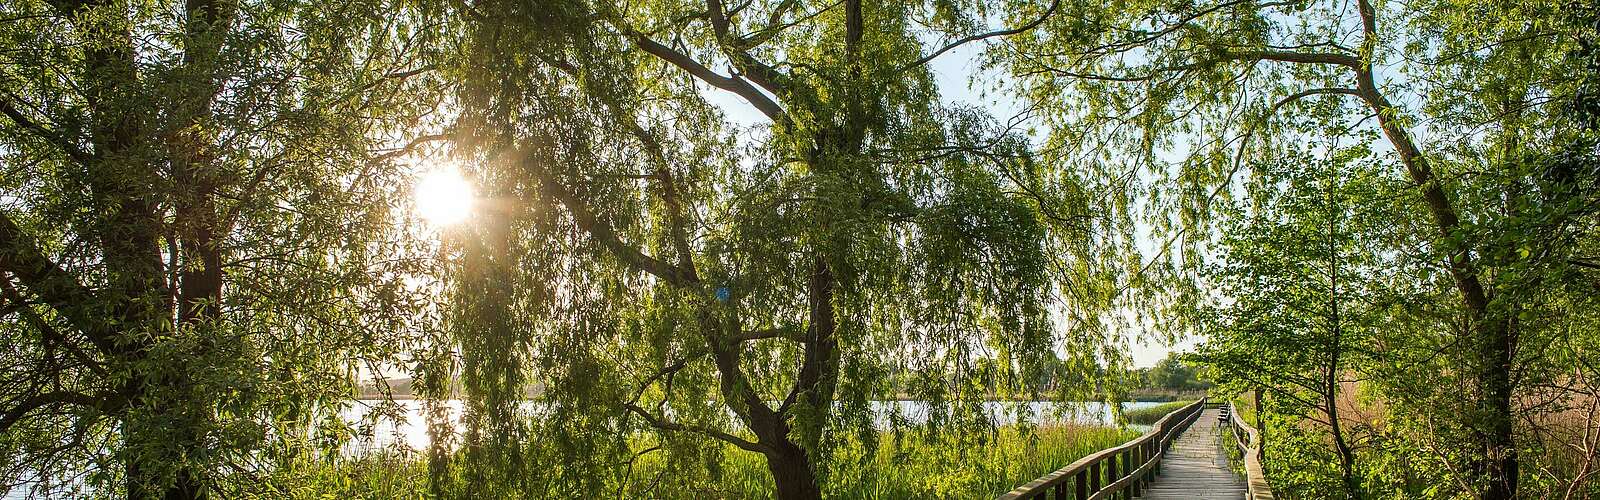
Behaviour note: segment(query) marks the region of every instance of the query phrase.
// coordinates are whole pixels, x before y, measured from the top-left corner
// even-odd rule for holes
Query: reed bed
[[[859,439],[849,439],[835,448],[828,463],[823,488],[825,497],[844,499],[964,499],[991,498],[1069,464],[1082,457],[1137,437],[1139,432],[1126,428],[1085,425],[1051,425],[1034,427],[1005,426],[991,431],[954,435],[913,430],[879,432],[870,446]],[[652,442],[643,436],[629,445],[637,449],[662,448],[633,458],[632,465],[610,477],[594,479],[619,496],[666,499],[757,499],[774,497],[774,486],[762,456],[730,446],[709,446],[703,441],[687,447],[697,450],[674,454],[662,451],[682,444]],[[430,482],[423,453],[378,453],[358,458],[347,457],[289,472],[302,487],[278,493],[279,498],[429,498]],[[452,477],[445,489],[460,492],[475,489]]]
[[[1124,412],[1124,417],[1128,423],[1142,425],[1153,425],[1163,417],[1171,412],[1193,403],[1193,401],[1176,401],[1154,406],[1129,410]]]

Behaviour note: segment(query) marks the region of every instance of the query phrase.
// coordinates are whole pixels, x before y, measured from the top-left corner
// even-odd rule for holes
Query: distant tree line
[[[1176,391],[1201,391],[1209,389],[1214,386],[1213,382],[1205,378],[1206,365],[1191,360],[1185,354],[1173,352],[1169,354],[1153,366],[1136,370],[1138,378],[1138,388],[1157,389]]]

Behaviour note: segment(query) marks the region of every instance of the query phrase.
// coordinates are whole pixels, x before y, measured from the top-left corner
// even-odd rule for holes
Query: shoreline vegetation
[[[1144,408],[1132,409],[1124,411],[1123,416],[1127,424],[1138,425],[1153,425],[1162,418],[1168,414],[1194,402],[1192,400],[1175,401]]]
[[[823,495],[828,498],[851,499],[901,498],[992,498],[1097,451],[1137,438],[1145,431],[1126,427],[1073,424],[1056,424],[1026,428],[1010,425],[983,432],[931,435],[915,429],[877,431],[873,445],[865,445],[858,437],[847,438],[834,449],[827,464],[829,478]],[[666,455],[653,450],[665,445],[643,434],[629,439],[634,454],[628,475],[606,478],[607,489],[621,496],[672,499],[701,499],[770,498],[776,493],[765,464],[759,456],[726,444],[703,451],[722,455],[716,470],[690,471],[685,464],[668,463]],[[385,447],[357,457],[320,464],[308,464],[302,471],[314,487],[294,494],[298,498],[361,497],[396,498],[416,495],[415,486],[427,480],[427,455],[419,451]]]
[[[391,399],[399,401],[424,399],[415,396],[412,390],[412,379],[403,377],[386,379],[389,392],[385,394],[372,381],[365,381],[357,387],[355,399],[365,401]],[[1192,401],[1208,394],[1206,390],[1178,390],[1158,388],[1142,388],[1129,391],[1119,401],[1126,402],[1159,402]],[[1050,401],[1047,394],[1041,394],[1039,398],[1016,397],[1001,397],[992,394],[985,396],[984,401]],[[904,394],[891,397],[877,398],[876,401],[916,401],[920,399]],[[543,387],[536,384],[525,391],[527,397],[537,397],[542,391]],[[452,392],[458,394],[463,393],[458,386]]]

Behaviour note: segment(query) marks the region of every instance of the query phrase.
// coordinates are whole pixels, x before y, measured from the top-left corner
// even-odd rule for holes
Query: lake
[[[403,415],[403,419],[380,419],[375,422],[362,422],[375,406],[386,402],[380,400],[356,400],[340,412],[345,420],[356,426],[371,426],[362,433],[371,437],[358,439],[346,446],[346,452],[356,454],[404,443],[408,447],[419,450],[427,447],[430,442],[423,413],[423,402],[418,400],[399,400],[394,403],[401,406],[395,413]],[[1016,422],[1016,411],[1021,408],[1033,416],[1032,422],[1044,424],[1059,423],[1112,424],[1112,407],[1102,402],[1075,402],[1061,403],[1040,401],[1022,402],[989,401],[984,403],[985,411],[996,425],[1008,425]],[[922,401],[876,401],[872,403],[876,426],[887,427],[891,412],[897,412],[912,424],[926,423],[929,413],[929,403]],[[445,403],[452,423],[458,421],[464,407],[460,400],[452,400]],[[1125,410],[1156,406],[1165,403],[1153,402],[1123,402]]]

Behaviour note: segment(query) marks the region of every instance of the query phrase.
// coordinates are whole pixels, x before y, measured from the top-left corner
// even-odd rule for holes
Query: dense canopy
[[[1600,367],[1600,7],[1591,2],[1142,0],[1129,2],[704,0],[380,0],[345,2],[290,0],[19,0],[0,4],[0,367],[0,483],[19,493],[116,498],[295,497],[990,497],[1142,430],[1067,425],[1057,410],[1101,412],[1147,385],[1249,403],[1264,431],[1267,475],[1283,497],[1578,498],[1599,494]],[[1135,364],[1150,347],[1199,346],[1140,374]]]

